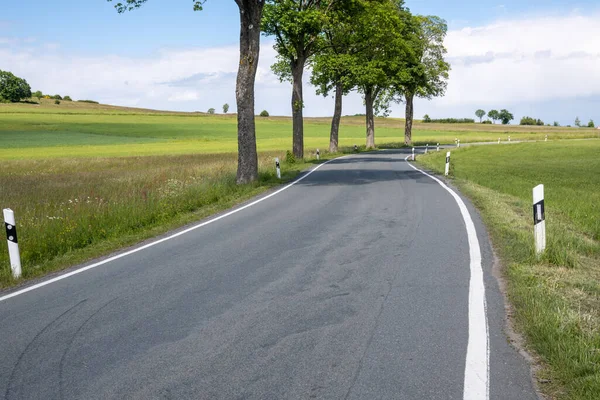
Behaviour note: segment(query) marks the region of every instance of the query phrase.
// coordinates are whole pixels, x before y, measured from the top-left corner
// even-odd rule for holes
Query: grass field
[[[452,151],[451,175],[461,191],[470,197],[481,211],[494,243],[504,263],[504,273],[508,283],[509,297],[514,308],[513,313],[518,329],[525,334],[528,345],[540,358],[544,367],[538,374],[542,381],[542,390],[558,399],[597,399],[600,392],[600,172],[600,140],[553,143],[532,143],[471,147]],[[545,195],[548,247],[545,255],[538,260],[534,254],[532,216],[532,188],[542,182],[545,186]],[[419,157],[416,161],[441,174],[445,161],[445,151]]]
[[[43,100],[42,105],[26,104],[0,104],[0,160],[14,160],[58,157],[110,157],[172,154],[225,153],[237,151],[236,115],[210,115],[199,113],[173,113],[81,103],[63,102],[58,106],[47,100]],[[597,137],[600,131],[584,128],[529,127],[473,124],[459,125],[425,124],[416,122],[414,130],[414,140],[416,144],[452,143],[457,136],[463,142],[497,141],[500,136],[505,141],[510,134],[513,140],[542,140],[547,133],[550,139]],[[257,120],[257,140],[259,151],[279,151],[291,148],[291,119],[286,117],[259,118]],[[309,152],[317,148],[328,149],[330,118],[307,118],[305,125],[305,146]],[[376,144],[383,145],[403,142],[403,119],[379,118],[376,122]],[[344,117],[340,132],[340,146],[364,145],[365,138],[364,117]]]

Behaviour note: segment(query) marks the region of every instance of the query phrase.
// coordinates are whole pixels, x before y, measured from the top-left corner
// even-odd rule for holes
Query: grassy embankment
[[[598,399],[600,392],[600,172],[600,141],[577,141],[470,147],[452,151],[451,176],[464,194],[470,197],[481,212],[503,263],[510,298],[517,327],[526,337],[527,346],[540,357],[542,368],[538,373],[543,391],[558,399]],[[534,254],[532,216],[532,188],[542,182],[545,186],[546,216],[548,243],[547,252],[539,259]],[[443,173],[445,151],[418,157],[418,162],[439,173]]]
[[[24,268],[24,279],[31,278],[104,254],[231,206],[279,183],[274,179],[273,156],[282,157],[291,146],[291,120],[283,117],[257,118],[257,133],[261,164],[261,180],[257,184],[239,187],[235,185],[236,151],[236,120],[234,115],[209,115],[198,113],[178,113],[69,102],[54,105],[52,100],[43,100],[41,105],[26,104],[0,105],[0,208],[11,207],[16,211]],[[416,124],[415,139],[424,142],[452,142],[457,135],[463,142],[493,140],[507,130],[516,139],[538,139],[548,132],[551,137],[584,137],[596,135],[594,130],[471,125],[443,126]],[[283,166],[285,179],[290,179],[312,162],[315,148],[326,149],[328,144],[329,118],[307,119],[305,127],[307,162]],[[364,144],[364,122],[362,117],[347,117],[342,121],[340,145]],[[403,134],[401,119],[377,119],[377,143],[399,142]],[[0,245],[0,287],[14,284],[10,277],[6,247]]]

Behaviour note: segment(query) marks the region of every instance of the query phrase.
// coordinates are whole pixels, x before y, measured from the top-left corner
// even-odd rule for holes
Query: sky
[[[106,0],[34,0],[18,1],[0,0],[0,70],[7,70],[27,80],[33,88],[51,94],[69,95],[75,99],[93,99],[107,104],[182,111],[205,111],[212,107],[220,111],[224,103],[231,104],[230,112],[235,112],[235,79],[238,65],[239,11],[233,0],[208,0],[202,12],[192,12],[192,0],[150,0],[140,9],[121,15]],[[414,14],[439,15],[448,22],[449,30],[445,43],[452,68],[446,96],[432,100],[417,100],[414,115],[419,118],[426,114],[433,118],[456,117],[474,117],[475,109],[509,109],[519,119],[525,115],[541,119],[548,123],[573,124],[576,116],[585,122],[593,118],[600,124],[600,4],[595,0],[474,0],[458,1],[436,0],[406,0],[406,4]],[[271,115],[291,115],[291,84],[279,81],[270,70],[276,55],[271,37],[263,37],[256,86],[256,112],[267,109]],[[305,116],[327,116],[333,113],[333,99],[318,96],[308,82],[310,71],[305,74]],[[344,115],[365,113],[361,95],[353,93],[344,98]],[[404,104],[392,106],[392,117],[404,117]]]

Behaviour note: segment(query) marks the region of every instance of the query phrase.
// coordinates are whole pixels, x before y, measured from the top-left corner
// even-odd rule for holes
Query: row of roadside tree
[[[366,116],[366,148],[375,147],[374,114],[388,114],[390,103],[406,101],[406,118],[405,143],[410,145],[412,138],[413,101],[415,97],[429,98],[443,95],[446,89],[450,66],[444,59],[446,50],[442,44],[448,28],[445,21],[438,17],[413,15],[402,0],[234,0],[240,12],[240,58],[236,90],[238,129],[238,162],[237,183],[247,183],[258,179],[254,102],[255,98],[254,87],[260,51],[260,33],[274,37],[279,59],[272,68],[281,80],[292,81],[291,105],[293,120],[293,153],[296,158],[304,158],[303,113],[304,104],[302,78],[306,68],[310,66],[313,72],[311,80],[325,96],[335,92],[335,102],[330,137],[330,151],[337,151],[339,126],[342,110],[342,95],[357,89],[364,97]],[[124,0],[114,6],[120,14],[142,6],[147,0]],[[193,10],[200,11],[207,0],[194,0]]]

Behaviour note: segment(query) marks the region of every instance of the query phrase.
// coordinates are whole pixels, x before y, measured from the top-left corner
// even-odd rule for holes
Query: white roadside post
[[[544,202],[544,185],[540,184],[533,189],[533,202],[534,224],[534,233],[536,254],[539,255],[544,252],[546,245],[545,213]]]
[[[316,151],[316,156],[317,160],[320,160],[320,152],[318,148]]]
[[[357,152],[358,152],[358,147],[355,143],[354,147],[354,151]]]
[[[511,138],[512,137],[508,136],[508,142],[511,142]]]
[[[548,135],[545,135],[545,140],[547,143],[548,139]]]
[[[437,143],[437,152],[439,152],[439,143]]]
[[[428,146],[430,145],[426,144],[425,154],[429,153],[428,152]]]
[[[498,144],[502,143],[501,142],[501,140],[499,137],[498,139]]]
[[[457,143],[457,147],[460,147],[460,139],[458,139]]]
[[[450,161],[450,157],[451,153],[449,152],[448,151],[446,157],[445,172],[445,176],[448,176],[449,172]]]
[[[415,150],[413,146],[412,151],[412,161],[415,161]]]
[[[9,209],[4,209],[3,212],[7,236],[9,255],[10,263],[13,277],[16,279],[20,278],[22,273],[20,255],[17,236],[15,219],[13,210]]]
[[[281,179],[281,175],[280,164],[279,158],[275,158],[275,162],[277,177],[279,179]]]

